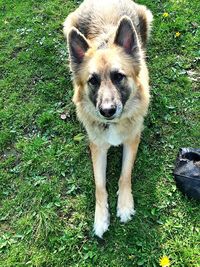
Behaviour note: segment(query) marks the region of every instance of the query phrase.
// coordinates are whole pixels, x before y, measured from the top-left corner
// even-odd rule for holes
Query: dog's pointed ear
[[[129,17],[125,16],[120,20],[120,21],[117,29],[114,41],[115,44],[122,47],[125,51],[127,54],[135,56],[133,55],[138,52],[139,52],[139,42],[137,34],[132,22]]]
[[[68,39],[68,44],[70,56],[72,64],[79,64],[83,62],[86,51],[89,49],[89,45],[86,39],[83,34],[82,34],[75,28],[71,28],[73,29],[69,32]]]

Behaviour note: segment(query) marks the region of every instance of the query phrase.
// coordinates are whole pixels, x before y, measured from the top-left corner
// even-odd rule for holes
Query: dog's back
[[[145,6],[137,4],[130,0],[102,0],[98,1],[94,0],[85,0],[76,11],[72,13],[66,20],[64,24],[64,30],[66,37],[68,34],[68,30],[72,27],[76,28],[89,40],[96,46],[100,46],[113,41],[113,35],[116,31],[117,26],[119,21],[121,17],[125,15],[129,17],[132,21],[136,29],[141,42],[141,45],[144,49],[149,35],[150,29],[150,25],[153,17],[151,13]]]

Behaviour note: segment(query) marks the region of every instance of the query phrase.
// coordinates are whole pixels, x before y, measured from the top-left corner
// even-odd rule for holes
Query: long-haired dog
[[[96,202],[94,226],[95,235],[101,237],[109,226],[109,215],[106,186],[106,177],[107,151],[111,145],[116,146],[123,144],[123,155],[121,175],[119,181],[117,215],[123,223],[128,221],[135,212],[131,186],[131,174],[138,147],[143,126],[143,121],[148,109],[150,95],[149,94],[149,80],[147,67],[145,61],[145,48],[150,33],[151,23],[153,18],[152,14],[145,6],[137,4],[130,0],[85,0],[78,9],[68,15],[64,23],[64,34],[67,40],[68,46],[71,70],[73,74],[74,92],[73,102],[75,103],[78,117],[85,127],[89,136],[96,188]]]

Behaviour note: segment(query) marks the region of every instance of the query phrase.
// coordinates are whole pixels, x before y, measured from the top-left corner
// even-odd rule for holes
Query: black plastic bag
[[[174,175],[177,186],[182,192],[182,193],[187,195],[189,198],[193,198],[200,201],[200,149],[186,148],[181,148],[179,152],[179,154],[176,161],[176,165],[174,171]]]

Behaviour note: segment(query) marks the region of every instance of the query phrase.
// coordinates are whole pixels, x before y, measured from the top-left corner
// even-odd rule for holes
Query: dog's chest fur
[[[119,131],[118,131],[116,126],[115,125],[111,125],[107,128],[109,129],[106,129],[105,134],[105,138],[107,142],[111,145],[115,146],[119,145],[123,142],[123,138]]]
[[[104,145],[110,145],[117,146],[121,144],[130,137],[134,138],[137,134],[141,131],[143,122],[143,118],[141,116],[141,120],[139,119],[138,118],[137,123],[131,122],[130,120],[126,120],[122,122],[117,123],[103,124],[91,125],[87,125],[86,128],[88,132],[90,140],[95,143],[97,144]]]

